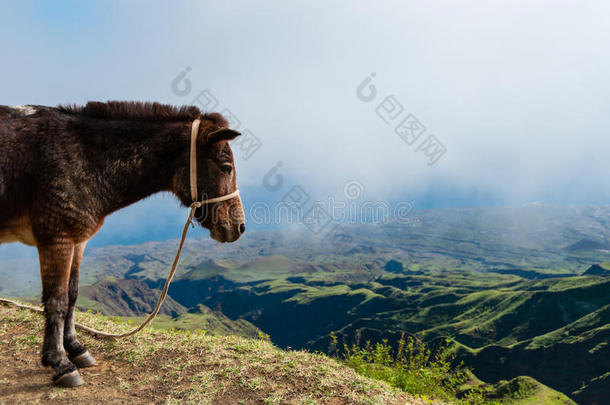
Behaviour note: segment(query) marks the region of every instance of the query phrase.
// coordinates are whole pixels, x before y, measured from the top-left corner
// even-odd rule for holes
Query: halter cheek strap
[[[192,203],[190,208],[198,208],[206,204],[225,201],[236,197],[240,194],[238,189],[231,193],[226,195],[210,199],[199,201],[197,200],[198,196],[197,181],[197,140],[201,119],[197,119],[193,121],[191,128],[190,162],[190,187]]]

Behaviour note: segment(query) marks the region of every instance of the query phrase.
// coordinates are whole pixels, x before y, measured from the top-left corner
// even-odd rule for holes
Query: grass
[[[575,403],[569,399],[564,395],[545,386],[530,377],[524,376],[520,376],[508,381],[504,380],[481,391],[482,395],[492,398],[500,398],[496,401],[503,404],[520,405],[542,404],[549,405],[567,405]]]
[[[373,345],[368,340],[363,347],[355,344],[351,346],[344,345],[343,351],[340,357],[344,363],[361,374],[376,379],[385,381],[402,390],[416,395],[439,398],[449,401],[456,401],[458,387],[467,381],[466,371],[459,367],[453,368],[451,364],[456,359],[447,346],[443,346],[434,352],[422,342],[410,337],[405,338],[403,333],[395,353],[387,340]],[[468,399],[457,401],[468,404],[475,403],[469,399],[471,395],[474,399],[475,393],[471,393]],[[335,345],[337,341],[333,334]]]
[[[336,355],[342,362],[362,375],[384,381],[406,392],[426,398],[437,398],[457,405],[500,405],[504,404],[519,405],[533,404],[544,405],[575,405],[572,401],[564,395],[541,384],[531,377],[521,376],[508,381],[501,381],[494,385],[485,384],[460,363],[456,367],[455,356],[448,339],[434,350],[423,342],[412,337],[405,338],[403,333],[395,353],[387,340],[373,345],[368,341],[362,346],[354,344],[350,346],[344,345],[343,350]],[[333,342],[337,346],[337,338],[332,334]]]

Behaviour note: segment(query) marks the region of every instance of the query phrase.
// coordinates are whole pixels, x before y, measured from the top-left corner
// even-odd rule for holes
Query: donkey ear
[[[210,133],[207,137],[207,143],[208,145],[227,140],[227,141],[235,139],[238,136],[242,134],[237,131],[227,128],[223,128]]]

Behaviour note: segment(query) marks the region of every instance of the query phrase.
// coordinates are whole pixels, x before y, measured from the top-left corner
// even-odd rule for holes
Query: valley
[[[346,225],[340,242],[317,239],[307,229],[250,231],[234,244],[220,245],[210,240],[187,240],[179,270],[155,327],[210,331],[215,334],[237,334],[251,337],[266,333],[278,347],[332,353],[347,344],[386,340],[395,345],[403,332],[432,344],[449,339],[458,359],[470,367],[479,379],[491,384],[527,375],[583,404],[595,404],[610,396],[610,264],[608,247],[610,207],[552,207],[535,205],[513,208],[417,210],[409,223]],[[174,255],[177,240],[126,246],[110,246],[88,250],[84,261],[79,308],[136,321],[152,309]],[[40,287],[31,259],[0,261],[0,295],[35,299]],[[333,347],[331,333],[338,337],[341,347]]]

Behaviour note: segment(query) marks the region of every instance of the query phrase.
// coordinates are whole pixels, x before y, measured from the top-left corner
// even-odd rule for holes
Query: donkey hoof
[[[76,387],[84,384],[84,381],[79,374],[78,370],[74,370],[74,371],[66,373],[60,376],[56,379],[54,379],[54,385],[61,387]]]
[[[85,351],[85,352],[75,357],[70,359],[73,364],[78,368],[85,368],[95,366],[97,363],[93,356],[87,351]]]

